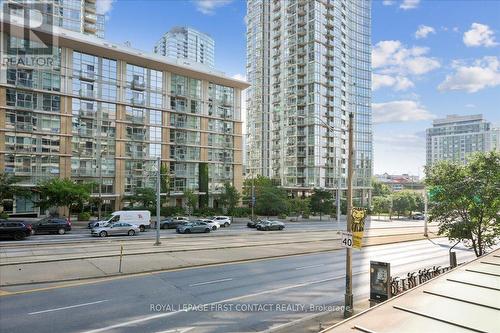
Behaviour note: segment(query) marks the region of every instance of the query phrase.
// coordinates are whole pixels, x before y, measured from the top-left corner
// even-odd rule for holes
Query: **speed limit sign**
[[[343,231],[341,234],[341,246],[344,247],[348,248],[352,248],[353,242],[353,236],[351,232],[349,232]]]

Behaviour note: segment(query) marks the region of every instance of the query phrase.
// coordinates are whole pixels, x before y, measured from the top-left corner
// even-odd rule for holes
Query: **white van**
[[[94,222],[89,226],[92,228],[102,227],[108,223],[125,222],[136,225],[140,228],[140,231],[145,231],[145,229],[150,227],[151,220],[150,219],[151,216],[150,211],[144,210],[132,210],[128,211],[117,211],[112,213],[109,217],[104,220]]]

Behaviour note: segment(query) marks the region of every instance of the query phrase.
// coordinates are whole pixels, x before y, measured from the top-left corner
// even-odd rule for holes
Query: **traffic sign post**
[[[352,248],[353,244],[353,236],[352,232],[341,231],[341,246],[345,248]]]

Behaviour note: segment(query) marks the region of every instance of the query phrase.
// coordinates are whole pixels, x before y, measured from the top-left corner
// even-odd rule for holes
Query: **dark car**
[[[252,220],[247,223],[247,227],[252,228],[256,228],[257,224],[261,223],[267,220],[257,219],[256,220]]]
[[[35,233],[57,233],[61,235],[66,233],[66,232],[71,230],[71,223],[68,219],[64,218],[56,217],[47,217],[36,222],[32,224],[32,228]]]
[[[178,226],[183,224],[189,222],[189,219],[186,217],[173,217],[160,221],[160,228],[163,229],[174,229]]]
[[[210,226],[207,223],[203,222],[195,221],[197,222],[188,222],[181,225],[177,226],[176,231],[178,233],[209,233],[211,230]]]
[[[17,222],[4,220],[0,220],[0,238],[4,238],[17,240],[21,240],[31,235],[32,231],[31,225],[21,222]]]
[[[285,226],[282,222],[276,221],[265,221],[258,224],[257,223],[256,229],[259,230],[263,231],[276,230],[283,230]]]

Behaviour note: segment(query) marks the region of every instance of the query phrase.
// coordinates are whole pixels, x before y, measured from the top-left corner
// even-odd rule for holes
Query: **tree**
[[[467,246],[473,249],[477,257],[483,255],[487,249],[496,244],[500,236],[500,219],[498,213],[500,209],[500,152],[490,152],[488,153],[478,153],[470,157],[466,165],[462,165],[445,161],[426,168],[426,184],[430,189],[430,222],[435,221],[439,223],[439,234],[447,236],[450,240],[463,242]]]
[[[35,205],[39,206],[43,211],[51,207],[66,207],[68,210],[68,214],[71,215],[71,211],[76,207],[80,207],[89,201],[93,183],[78,183],[72,180],[68,179],[54,178],[40,182],[37,186],[34,191],[39,194],[39,198]]]
[[[14,197],[26,197],[24,198],[30,197],[31,193],[28,189],[22,187],[14,184],[19,183],[19,179],[17,177],[4,173],[0,173],[0,205],[1,209],[0,212],[3,211],[3,205],[4,201],[10,199],[14,199]]]
[[[252,182],[254,183],[254,187],[256,200],[254,209],[257,214],[271,216],[283,214],[287,212],[289,207],[287,193],[282,189],[274,185],[271,179],[261,176],[259,176],[253,179],[247,179],[244,181],[243,196],[244,201],[249,203],[251,202]]]
[[[377,196],[372,198],[373,212],[375,214],[387,213],[390,211],[391,207],[391,198],[388,196]]]
[[[312,213],[320,213],[320,220],[322,219],[322,215],[325,214],[331,213],[333,208],[333,201],[332,194],[326,190],[318,189],[314,189],[314,191],[310,198],[310,206]]]
[[[197,206],[198,202],[198,197],[194,192],[194,191],[189,189],[184,191],[184,196],[186,199],[186,204],[188,208],[188,215],[192,215],[191,214]]]
[[[225,182],[224,184],[224,188],[223,192],[220,196],[219,200],[223,207],[227,207],[228,209],[228,213],[232,215],[234,208],[237,206],[241,196],[235,187],[230,184],[229,182]]]
[[[289,204],[290,210],[290,212],[296,216],[298,221],[299,214],[300,215],[309,215],[310,208],[309,207],[310,205],[309,198],[296,197],[291,199],[290,200]]]
[[[152,210],[156,209],[156,190],[152,188],[135,188],[133,194],[124,196],[122,200],[129,202],[131,207],[137,204],[141,207]]]
[[[394,193],[392,197],[392,209],[397,212],[398,218],[406,212],[411,212],[416,206],[415,199],[415,195],[409,191],[406,190]]]
[[[378,181],[374,178],[372,178],[372,186],[373,190],[372,191],[372,195],[373,197],[378,196],[387,196],[391,194],[391,190],[389,186],[379,181]]]

